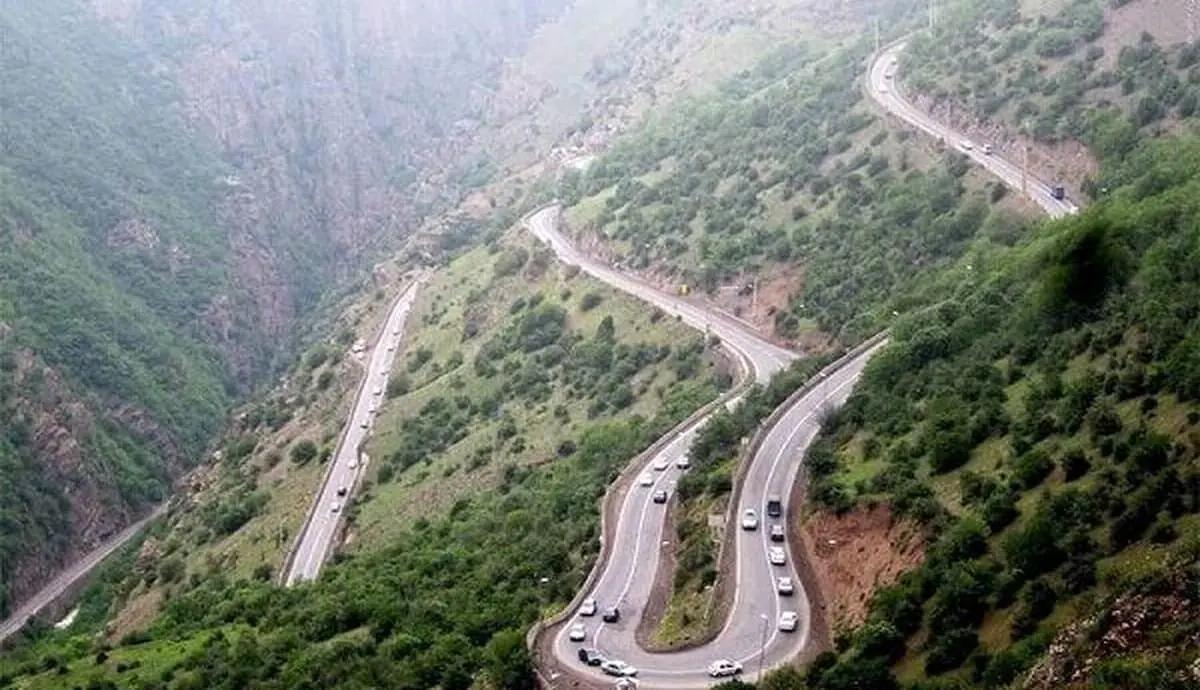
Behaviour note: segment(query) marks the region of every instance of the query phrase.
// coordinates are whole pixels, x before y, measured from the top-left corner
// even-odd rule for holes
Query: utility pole
[[[1021,184],[1021,190],[1023,195],[1028,195],[1027,182],[1028,160],[1029,145],[1025,143],[1022,143]]]

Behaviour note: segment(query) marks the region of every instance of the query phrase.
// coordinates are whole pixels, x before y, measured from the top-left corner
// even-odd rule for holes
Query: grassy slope
[[[582,275],[568,276],[557,264],[550,264],[534,278],[528,273],[495,279],[492,267],[500,255],[481,246],[459,257],[432,279],[413,310],[411,337],[406,339],[405,356],[398,358],[396,376],[410,380],[412,390],[384,404],[377,433],[366,449],[377,471],[399,447],[403,429],[431,400],[465,394],[474,399],[500,395],[508,376],[482,377],[472,365],[488,337],[465,337],[464,330],[468,321],[490,334],[515,320],[511,306],[540,294],[543,304],[561,304],[567,311],[567,330],[590,338],[606,318],[613,318],[618,343],[669,347],[699,340],[699,335],[675,321],[658,318],[643,304]],[[442,451],[429,454],[424,461],[371,488],[356,516],[356,548],[373,549],[387,545],[415,519],[443,513],[460,499],[496,487],[510,467],[537,464],[554,458],[563,441],[577,442],[583,430],[601,420],[655,416],[669,391],[702,383],[712,373],[698,370],[688,382],[679,380],[669,361],[638,372],[629,382],[635,396],[620,410],[593,411],[597,391],[557,385],[545,400],[521,400],[519,395],[491,414],[473,420],[465,434]],[[544,250],[530,239],[518,235],[503,242],[505,252],[517,248],[544,257]],[[409,371],[415,353],[423,349],[434,355],[417,371]],[[579,303],[588,293],[602,296],[601,304],[584,312]],[[499,432],[511,421],[520,432],[514,439],[504,439]]]

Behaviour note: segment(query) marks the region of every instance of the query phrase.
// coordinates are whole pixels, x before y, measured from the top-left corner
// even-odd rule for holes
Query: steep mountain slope
[[[167,494],[169,485],[198,460],[233,398],[249,390],[292,352],[303,324],[326,290],[356,273],[376,247],[397,243],[437,198],[422,194],[420,184],[431,171],[452,164],[458,134],[452,126],[478,104],[503,55],[521,49],[533,28],[563,3],[496,2],[482,12],[463,4],[289,3],[286,13],[272,3],[224,5],[199,2],[99,2],[55,1],[5,5],[0,11],[5,81],[0,97],[4,137],[0,149],[1,317],[5,364],[3,403],[11,421],[3,448],[4,527],[0,541],[0,612],[71,557],[115,531]],[[455,197],[455,184],[440,184],[438,196]]]

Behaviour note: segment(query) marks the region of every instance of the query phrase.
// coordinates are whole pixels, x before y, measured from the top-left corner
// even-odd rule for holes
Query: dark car
[[[580,648],[578,651],[578,659],[589,666],[599,666],[606,660],[599,650],[591,648]]]
[[[766,510],[767,515],[772,518],[779,518],[782,514],[782,501],[780,496],[776,495],[773,495],[768,498]]]
[[[776,542],[781,542],[785,540],[785,533],[783,525],[777,524],[771,526],[770,537],[771,541]]]
[[[668,496],[667,492],[664,490],[656,490],[653,495],[653,502],[659,504],[663,504],[667,502]]]
[[[617,607],[610,607],[604,611],[602,618],[605,623],[615,623],[619,621],[621,615]]]

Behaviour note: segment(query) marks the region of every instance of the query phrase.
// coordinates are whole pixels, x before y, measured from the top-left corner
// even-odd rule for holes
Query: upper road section
[[[747,357],[753,368],[756,382],[767,383],[773,374],[785,368],[796,359],[796,354],[765,339],[731,316],[699,306],[684,298],[667,294],[636,278],[624,274],[580,252],[558,232],[557,226],[561,212],[560,207],[554,206],[536,212],[527,219],[527,225],[532,233],[551,247],[562,262],[579,266],[581,270],[613,287],[650,303],[669,314],[680,317],[682,321],[699,330],[716,335],[731,348]]]
[[[930,136],[940,139],[995,175],[1011,188],[1025,194],[1050,216],[1056,218],[1077,213],[1080,208],[1068,200],[1054,198],[1050,184],[1027,173],[1023,175],[1021,166],[1008,160],[996,152],[989,153],[981,146],[971,142],[967,136],[934,119],[911,103],[901,92],[898,71],[899,55],[907,44],[903,40],[884,48],[878,53],[870,68],[867,81],[867,92],[881,107]]]

